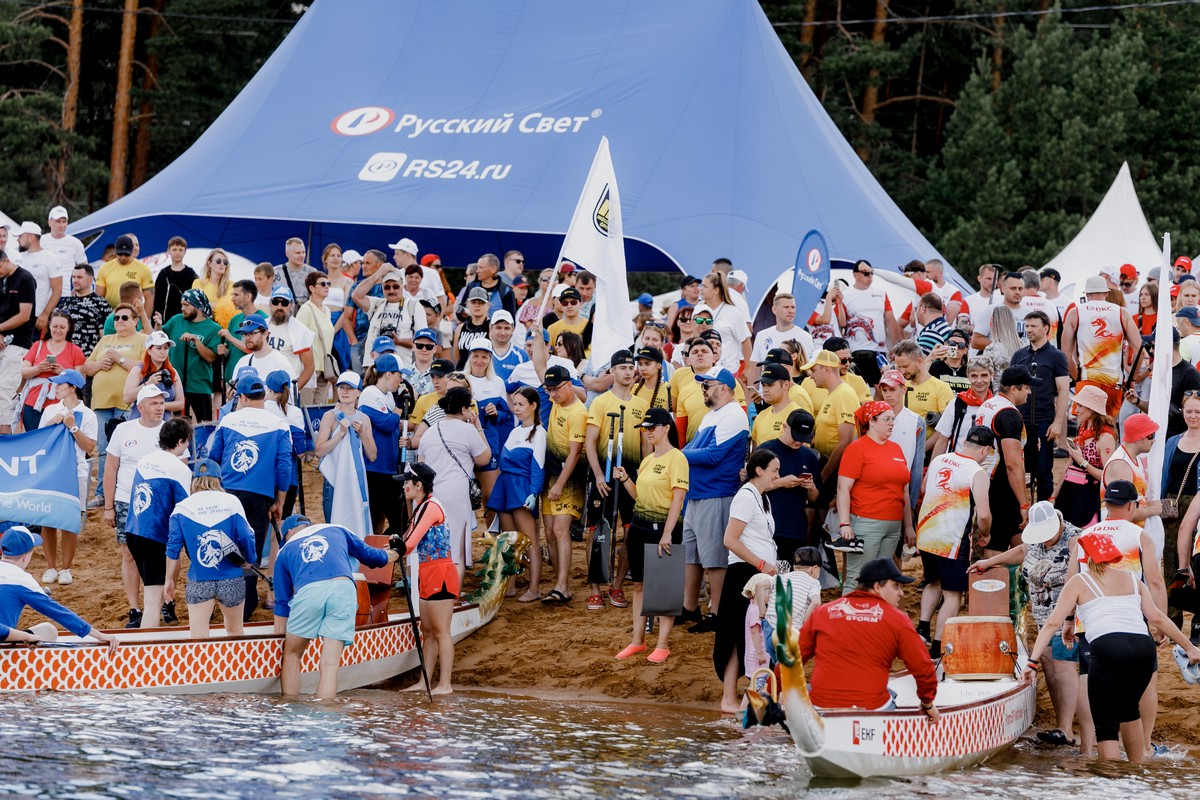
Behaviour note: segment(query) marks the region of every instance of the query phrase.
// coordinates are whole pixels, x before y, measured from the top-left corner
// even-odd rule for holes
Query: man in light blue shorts
[[[332,699],[337,694],[337,674],[343,647],[353,643],[357,598],[353,577],[352,557],[370,567],[380,567],[398,560],[396,551],[370,547],[344,527],[328,524],[313,525],[305,515],[294,515],[283,521],[282,530],[284,540],[274,564],[275,633],[286,633],[281,672],[281,694],[286,697],[299,695],[301,660],[311,640],[322,638],[322,652],[319,666],[320,676],[316,694],[318,699]]]

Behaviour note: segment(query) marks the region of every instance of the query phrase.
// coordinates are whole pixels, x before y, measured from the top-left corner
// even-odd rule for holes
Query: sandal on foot
[[[545,604],[566,604],[571,598],[556,589],[549,591],[546,597],[542,598],[541,602]]]
[[[593,594],[588,597],[587,604],[587,608],[590,610],[600,610],[604,608],[604,603],[600,594]]]
[[[626,659],[636,654],[646,651],[647,649],[646,645],[642,644],[637,645],[633,644],[627,646],[615,656],[617,659],[622,660]]]
[[[671,650],[663,648],[656,648],[647,658],[648,661],[655,664],[661,664],[665,662],[670,655]]]
[[[1060,729],[1056,729],[1048,731],[1041,731],[1037,733],[1037,739],[1043,743],[1054,746],[1065,746],[1075,744],[1075,741],[1067,738],[1066,734]]]

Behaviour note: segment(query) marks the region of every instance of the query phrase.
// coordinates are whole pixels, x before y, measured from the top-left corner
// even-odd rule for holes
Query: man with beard
[[[183,350],[180,366],[187,406],[200,424],[213,420],[212,396],[214,389],[214,365],[217,355],[216,351],[221,341],[221,326],[211,319],[211,307],[207,296],[201,289],[188,289],[183,294],[180,303],[181,312],[167,320],[162,329],[174,341],[180,344]]]
[[[309,387],[310,380],[315,387],[314,360],[311,347],[315,337],[311,330],[292,317],[293,302],[292,293],[285,288],[275,288],[271,298],[271,313],[268,324],[267,343],[274,350],[284,356],[290,367],[288,372],[296,377],[296,385],[301,389]]]

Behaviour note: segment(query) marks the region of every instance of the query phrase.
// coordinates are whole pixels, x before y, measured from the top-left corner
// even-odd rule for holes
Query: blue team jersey
[[[522,349],[518,347],[510,345],[509,351],[505,356],[501,357],[493,353],[493,364],[496,375],[506,384],[507,384],[513,371],[517,366],[530,360],[528,354]]]
[[[529,427],[518,427],[513,429],[506,440],[499,458],[499,475],[488,501],[488,509],[506,512],[522,507],[529,495],[539,495],[542,491],[545,478],[544,470],[546,447],[546,431],[539,426],[531,432]]]
[[[236,552],[247,562],[255,564],[258,560],[254,533],[246,518],[242,504],[236,496],[220,491],[202,491],[192,495],[178,505],[170,517],[166,554],[169,559],[178,559],[182,549],[186,548],[190,562],[188,581],[210,581],[242,577],[242,568],[231,563],[225,556]]]
[[[32,576],[13,563],[0,561],[0,627],[17,628],[22,613],[27,607],[50,618],[78,637],[87,636],[91,626],[71,611],[49,597]]]
[[[190,493],[191,472],[180,458],[160,449],[147,454],[138,461],[132,485],[128,532],[161,543],[166,543],[168,539],[169,520],[177,504],[188,497]]]
[[[222,465],[222,484],[225,489],[245,491],[273,498],[276,492],[286,492],[289,486],[292,467],[292,440],[288,422],[264,408],[245,407],[222,418],[210,440],[209,457]]]
[[[356,559],[369,567],[380,567],[388,564],[388,554],[386,550],[369,546],[344,527],[330,524],[317,524],[308,527],[292,536],[279,550],[274,566],[275,616],[289,617],[291,600],[300,589],[312,583],[339,578],[352,578],[354,572],[350,559]]]

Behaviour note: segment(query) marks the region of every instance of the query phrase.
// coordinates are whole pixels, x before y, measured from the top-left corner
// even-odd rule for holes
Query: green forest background
[[[791,55],[832,118],[900,208],[966,277],[982,262],[1041,265],[1071,240],[1102,198],[1124,160],[1128,160],[1141,203],[1154,232],[1170,231],[1178,254],[1200,252],[1198,176],[1200,169],[1200,57],[1196,55],[1200,0],[1183,0],[1137,8],[1097,1],[1056,4],[1035,0],[762,0],[762,6]],[[304,4],[271,0],[0,0],[0,151],[3,155],[0,208],[16,219],[42,220],[49,205],[63,202],[77,218],[132,190],[176,158],[210,125],[285,37],[304,9]],[[127,90],[120,81],[123,48],[129,68]]]

